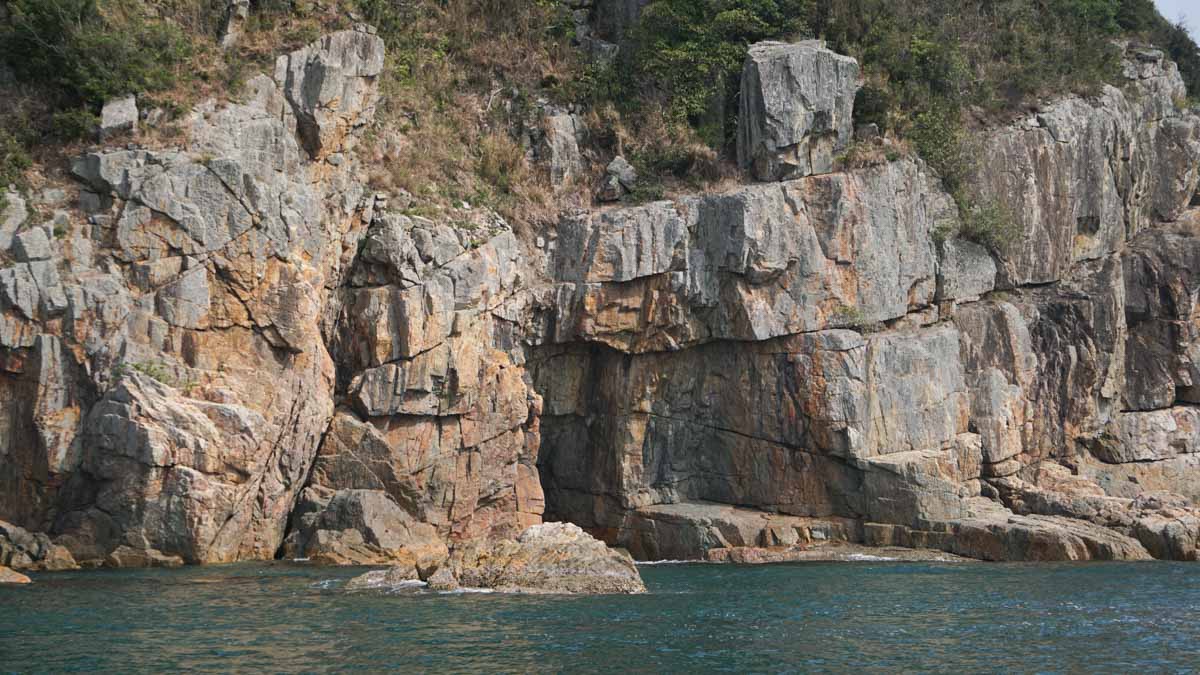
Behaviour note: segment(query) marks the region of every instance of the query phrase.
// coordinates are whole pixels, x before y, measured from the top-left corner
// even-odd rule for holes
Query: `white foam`
[[[441,594],[467,594],[472,593],[487,594],[496,593],[495,589],[467,587],[450,590],[440,591]]]
[[[391,582],[384,579],[375,580],[371,579],[357,586],[358,589],[389,589],[418,588],[427,586],[426,581],[416,580],[403,580],[395,582]]]
[[[698,560],[684,560],[666,559],[668,560],[644,561],[635,561],[635,565],[642,566],[665,565],[688,564],[695,564],[705,562]]]
[[[895,557],[879,556],[861,553],[848,554],[845,559],[849,561],[864,562],[898,561],[900,559]]]

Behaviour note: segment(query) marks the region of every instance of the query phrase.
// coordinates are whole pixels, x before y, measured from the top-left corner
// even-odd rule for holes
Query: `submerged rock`
[[[353,578],[345,585],[345,590],[350,591],[382,589],[394,589],[410,587],[415,588],[425,585],[417,575],[414,567],[398,565],[384,570],[374,570]]]

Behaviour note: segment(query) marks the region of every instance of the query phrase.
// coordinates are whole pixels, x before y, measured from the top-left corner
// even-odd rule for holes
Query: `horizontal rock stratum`
[[[986,560],[1195,559],[1200,538],[1200,116],[1178,106],[1186,91],[1174,66],[1153,50],[1130,49],[1123,84],[1092,98],[1065,97],[979,138],[984,168],[975,188],[1018,216],[1023,240],[1002,253],[946,234],[958,231],[958,210],[936,174],[918,158],[835,171],[833,159],[849,142],[858,65],[813,42],[752,48],[742,94],[740,157],[760,180],[712,194],[572,213],[532,233],[477,209],[470,223],[455,226],[389,208],[366,184],[369,169],[355,150],[378,102],[384,43],[367,27],[328,34],[253,79],[238,102],[200,104],[176,147],[94,147],[73,161],[74,206],[56,208],[57,235],[27,215],[28,201],[9,198],[0,230],[0,565],[35,570],[269,559],[396,565],[404,577],[526,564],[533,531],[585,541],[566,526],[532,530],[546,517],[580,526],[637,558],[738,559],[842,542],[935,549]]]

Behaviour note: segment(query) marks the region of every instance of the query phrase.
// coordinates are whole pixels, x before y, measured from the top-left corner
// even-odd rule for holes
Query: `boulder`
[[[457,584],[463,587],[492,589],[503,592],[524,593],[593,594],[621,594],[644,593],[646,590],[631,556],[623,550],[612,549],[574,525],[566,523],[546,523],[526,529],[517,540],[498,540],[469,542],[455,551],[448,566]],[[437,579],[439,589],[451,584],[444,576]]]
[[[374,570],[353,578],[346,583],[345,590],[349,591],[372,590],[384,589],[391,590],[406,588],[418,588],[423,584],[412,566],[399,565],[383,570]]]
[[[15,235],[27,216],[26,202],[18,192],[6,190],[0,198],[0,203],[3,207],[0,211],[0,252],[7,251],[11,246]]]
[[[751,46],[742,71],[737,134],[738,163],[760,180],[772,181],[831,172],[835,158],[851,143],[853,135],[853,103],[860,85],[858,61],[827,49],[822,41],[811,40],[793,44],[766,42]]]
[[[635,188],[638,178],[638,174],[632,165],[623,156],[616,156],[608,165],[606,169],[607,174],[616,178],[622,187],[626,190],[631,191]]]
[[[28,584],[32,582],[29,577],[4,566],[0,566],[0,584]]]
[[[390,564],[405,571],[409,578],[416,578],[419,572],[426,576],[442,564],[448,556],[447,548],[432,525],[418,521],[384,492],[375,490],[340,490],[335,492],[320,488],[310,487],[305,489],[293,518],[293,531],[285,544],[285,553],[292,558],[306,558],[318,563],[341,565]]]
[[[104,103],[101,110],[100,133],[101,140],[107,140],[116,135],[135,131],[137,127],[138,113],[135,96],[131,95],[118,99],[112,99]]]
[[[15,258],[20,262],[31,262],[49,259],[52,254],[50,242],[45,230],[41,227],[34,227],[15,236],[13,240],[12,251]]]
[[[222,49],[229,49],[235,46],[239,42],[244,31],[244,26],[249,17],[250,0],[227,0],[223,25],[219,37],[219,43]]]
[[[77,569],[76,561],[65,547],[51,542],[50,538],[42,533],[31,533],[6,521],[0,521],[0,565],[22,570],[57,571]]]

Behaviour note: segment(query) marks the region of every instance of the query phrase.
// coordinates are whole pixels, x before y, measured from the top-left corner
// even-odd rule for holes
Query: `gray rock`
[[[12,251],[17,260],[21,262],[30,262],[50,259],[52,255],[51,243],[43,227],[36,227],[25,231],[15,236],[12,247]]]
[[[100,133],[101,140],[106,140],[116,135],[136,131],[138,119],[138,111],[135,98],[132,94],[123,98],[106,101],[101,110]]]
[[[585,169],[583,158],[580,151],[580,140],[584,130],[583,120],[577,115],[564,112],[555,112],[546,116],[544,123],[545,154],[549,157],[551,183],[556,186],[562,186],[571,180],[582,175]]]
[[[375,80],[384,67],[384,44],[382,39],[361,27],[354,30],[340,31],[324,37],[303,49],[277,59],[275,77],[296,117],[298,130],[305,148],[312,159],[321,159],[340,150],[348,133],[371,119],[378,96]]]
[[[1176,407],[1157,411],[1120,413],[1116,415],[1113,424],[1114,437],[1102,439],[1090,447],[1092,452],[1099,460],[1112,464],[1139,462],[1152,462],[1170,459],[1179,455],[1200,453],[1200,410],[1188,407]]]
[[[486,588],[515,593],[605,594],[634,594],[647,592],[630,554],[618,549],[611,549],[576,526],[568,523],[544,523],[525,530],[516,541],[508,540],[471,543],[455,551],[448,565],[459,586],[473,588]]]
[[[347,582],[344,588],[348,591],[382,590],[393,591],[405,588],[419,587],[419,580],[414,569],[410,566],[395,566],[384,570],[374,570],[353,578]]]
[[[964,301],[974,300],[994,289],[996,275],[996,266],[991,256],[985,248],[976,243],[960,239],[951,239],[943,242],[938,246],[939,257],[937,297],[939,301],[953,300]]]
[[[0,565],[19,570],[58,571],[76,569],[77,565],[69,552],[63,547],[53,543],[48,536],[42,533],[31,533],[6,521],[0,521]]]
[[[1133,55],[1135,73],[1122,89],[1107,85],[1096,98],[1065,97],[1045,107],[1034,119],[982,135],[977,186],[983,198],[1000,205],[1015,222],[1020,235],[1001,260],[1001,272],[1010,285],[1046,283],[1064,278],[1074,264],[1112,254],[1129,237],[1159,221],[1175,221],[1186,209],[1200,179],[1200,116],[1174,106],[1187,95],[1181,77],[1173,65],[1142,61]],[[1004,171],[989,170],[998,166],[1007,167]]]
[[[600,180],[596,193],[596,201],[603,203],[610,203],[619,201],[627,192],[617,176],[609,174],[605,174]]]
[[[1177,230],[1155,229],[1138,234],[1127,250],[1123,258],[1126,299],[1124,312],[1129,332],[1129,343],[1125,351],[1127,381],[1124,394],[1125,408],[1139,410],[1166,408],[1178,402],[1200,403],[1200,301],[1200,275],[1195,274],[1200,266],[1200,218],[1194,224]]]
[[[632,351],[673,348],[711,338],[758,340],[832,327],[863,326],[900,317],[930,305],[935,297],[937,264],[931,233],[939,223],[956,218],[953,203],[918,164],[902,161],[855,171],[766,185],[747,186],[728,192],[564,218],[554,255],[555,274],[560,284],[552,336],[555,341],[589,340]],[[849,193],[859,197],[843,202]]]
[[[244,31],[244,25],[249,17],[250,4],[249,0],[227,0],[224,21],[219,38],[219,43],[222,49],[228,49],[235,46],[239,42]]]
[[[374,490],[346,490],[332,491],[311,486],[305,489],[293,518],[293,532],[285,546],[288,556],[296,558],[307,558],[319,563],[340,565],[389,564],[402,569],[404,578],[415,579],[419,572],[431,573],[448,558],[448,550],[433,525],[419,521],[401,507],[385,492]]]
[[[771,181],[831,172],[835,157],[852,141],[852,118],[854,98],[859,87],[859,66],[855,60],[826,49],[821,41],[812,40],[793,44],[766,42],[752,45],[742,71],[737,140],[738,163],[760,180]]]
[[[607,174],[617,178],[623,188],[631,192],[636,186],[638,178],[637,172],[632,165],[621,156],[616,156],[608,165],[606,169]]]
[[[14,236],[27,217],[26,203],[19,193],[12,191],[6,191],[1,201],[5,204],[4,208],[0,213],[0,251],[6,251],[11,247]]]

